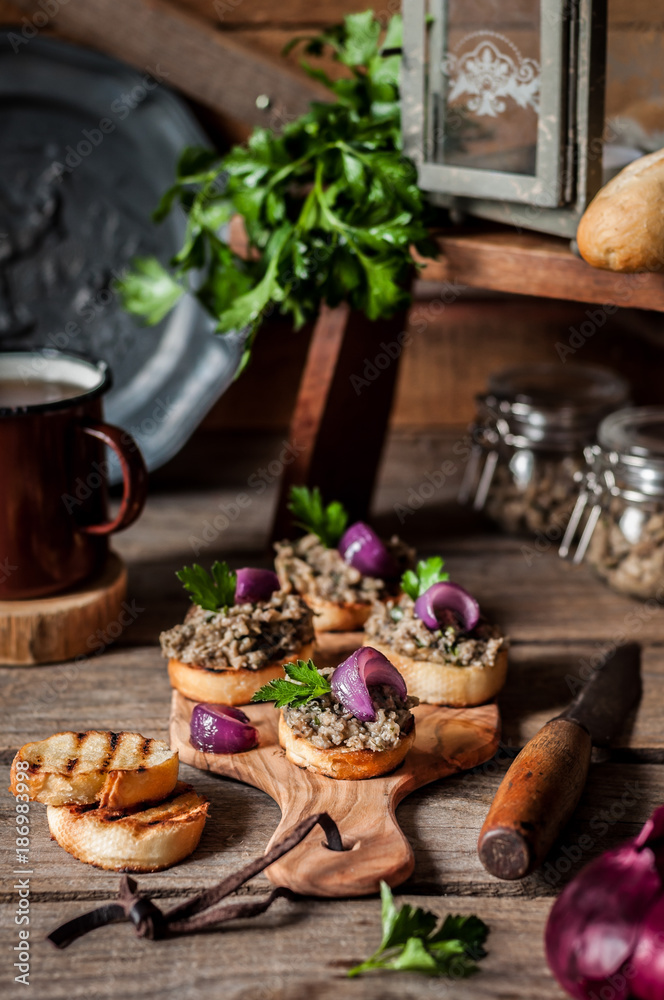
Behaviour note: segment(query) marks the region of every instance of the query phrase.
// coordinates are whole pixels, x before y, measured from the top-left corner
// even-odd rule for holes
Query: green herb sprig
[[[487,925],[476,916],[448,915],[437,930],[438,917],[433,913],[406,903],[397,910],[390,887],[381,881],[382,919],[383,937],[378,950],[368,959],[350,970],[346,975],[353,977],[375,969],[417,972],[434,976],[448,975],[457,978],[465,978],[479,969],[476,962],[488,954],[483,947],[489,932]]]
[[[313,660],[305,661],[297,659],[297,663],[289,663],[284,665],[285,672],[290,679],[276,679],[261,687],[252,697],[252,702],[275,702],[275,707],[280,708],[286,706],[297,707],[305,704],[330,692],[331,686],[327,678],[320,674],[315,666]]]
[[[205,610],[212,612],[218,612],[234,605],[237,579],[236,573],[231,570],[226,562],[215,561],[211,568],[211,576],[204,568],[197,564],[190,567],[185,566],[175,574],[189,593],[193,602]]]
[[[343,534],[348,520],[348,515],[342,504],[337,501],[333,501],[325,506],[319,489],[316,487],[311,490],[305,486],[292,486],[289,495],[288,508],[294,516],[296,526],[302,528],[305,532],[317,535],[323,544],[329,548],[335,547]]]
[[[442,571],[444,560],[440,557],[432,557],[425,560],[420,560],[417,565],[416,570],[408,570],[402,575],[401,586],[404,592],[414,600],[426,592],[433,584],[449,580],[449,574]]]
[[[191,291],[215,320],[220,334],[247,327],[249,331],[242,367],[246,364],[254,337],[264,317],[275,310],[291,317],[296,329],[315,317],[322,302],[333,306],[344,300],[373,320],[390,315],[410,301],[411,248],[414,244],[423,254],[435,253],[425,223],[427,204],[418,188],[416,165],[402,154],[399,90],[402,20],[394,15],[385,32],[371,10],[347,16],[342,24],[313,37],[294,39],[287,48],[303,43],[306,55],[318,57],[327,49],[346,70],[345,78],[336,80],[304,59],[301,64],[308,74],[331,90],[331,102],[313,102],[308,113],[285,125],[279,134],[265,128],[255,128],[246,146],[237,146],[224,156],[199,147],[185,150],[178,164],[175,184],[165,193],[154,215],[160,222],[178,205],[188,214],[184,242],[167,269],[155,259],[139,259],[118,286],[125,308],[151,324],[161,320],[185,291]],[[245,258],[235,254],[219,228],[234,215],[242,217],[250,249]]]

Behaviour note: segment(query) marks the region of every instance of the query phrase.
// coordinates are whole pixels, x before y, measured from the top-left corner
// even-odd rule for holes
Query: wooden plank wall
[[[664,63],[664,13],[658,4],[643,0],[609,0],[609,27],[607,113],[615,114],[636,100],[662,96],[662,67]],[[373,4],[369,0],[318,0],[317,4],[304,0],[284,0],[276,6],[271,0],[178,0],[178,4],[213,22],[219,30],[233,32],[236,38],[277,58],[294,31],[337,22],[345,13],[364,10]],[[372,6],[383,17],[400,9],[400,0],[381,0]]]
[[[604,364],[624,373],[635,386],[635,401],[642,403],[664,402],[661,376],[663,355],[658,336],[664,325],[662,316],[627,312],[607,314],[604,307],[506,296],[501,299],[461,296],[449,304],[447,300],[456,290],[440,285],[430,298],[418,298],[410,315],[409,337],[405,345],[391,424],[401,430],[420,427],[441,427],[463,424],[472,419],[475,395],[485,389],[489,373],[504,366],[528,362],[573,361]],[[306,333],[295,334],[285,324],[269,323],[259,334],[252,366],[225,395],[207,417],[205,427],[284,430],[288,422],[288,412],[306,347]],[[368,384],[358,386],[359,392],[370,393],[375,371],[372,358],[358,373]],[[581,328],[591,335],[569,354],[570,343],[578,345]],[[279,371],[279,392],[274,391],[274,371]]]
[[[271,0],[172,0],[172,6],[181,8],[207,22],[211,30],[231,33],[236,41],[245,44],[251,49],[281,60],[282,47],[295,33],[337,22],[347,13],[367,9],[371,0],[319,0],[315,3],[305,0],[283,0],[278,5]],[[609,42],[607,83],[607,112],[613,115],[637,100],[659,97],[662,93],[662,68],[664,64],[664,16],[658,4],[643,0],[609,0]],[[0,24],[19,24],[25,15],[17,0],[0,0]],[[381,0],[373,7],[383,19],[400,8],[399,0]],[[53,31],[50,19],[44,31]],[[297,66],[297,54],[288,58]]]

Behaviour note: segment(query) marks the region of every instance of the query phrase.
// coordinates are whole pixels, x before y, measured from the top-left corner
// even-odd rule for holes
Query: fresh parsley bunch
[[[319,488],[315,486],[312,490],[305,486],[292,486],[289,495],[288,509],[295,517],[295,525],[308,533],[316,534],[326,548],[333,548],[338,544],[344,532],[349,516],[340,501],[333,501],[324,506]]]
[[[284,670],[290,680],[278,678],[271,681],[259,689],[252,697],[252,702],[275,702],[275,707],[279,708],[289,705],[293,707],[299,707],[330,692],[331,688],[330,683],[316,668],[313,660],[305,661],[297,659],[297,663],[289,663],[284,665]]]
[[[401,585],[404,592],[414,600],[423,594],[436,583],[449,580],[449,574],[443,571],[444,560],[440,557],[432,557],[428,559],[419,561],[415,571],[409,569],[402,575]]]
[[[197,564],[177,571],[176,575],[190,595],[192,601],[203,609],[215,613],[234,605],[237,579],[236,573],[230,570],[228,563],[215,561],[212,566],[210,575],[204,568]]]
[[[392,18],[385,32],[371,10],[347,16],[342,24],[311,38],[295,38],[287,48],[303,43],[306,54],[317,57],[327,48],[348,73],[343,79],[333,80],[323,70],[301,61],[307,73],[330,88],[331,102],[313,102],[308,113],[291,122],[278,134],[262,127],[255,129],[246,146],[237,146],[225,156],[205,149],[186,149],[178,164],[176,182],[164,195],[154,217],[159,222],[178,204],[189,216],[184,244],[166,270],[155,258],[139,259],[119,285],[124,307],[153,325],[165,316],[187,289],[192,292],[216,320],[218,333],[250,328],[241,370],[248,359],[252,340],[264,317],[275,310],[291,317],[296,329],[315,317],[323,300],[331,307],[345,300],[372,320],[387,316],[408,303],[413,244],[424,253],[432,253],[425,223],[425,202],[417,184],[416,166],[402,154],[399,94],[402,24],[399,14]],[[249,255],[241,259],[220,235],[220,227],[234,215],[242,216],[249,243]]]
[[[476,916],[448,915],[437,930],[438,918],[434,913],[406,904],[397,910],[390,887],[381,881],[382,919],[383,937],[378,950],[368,959],[348,972],[349,978],[374,969],[417,972],[434,976],[447,975],[457,978],[464,978],[477,971],[476,961],[486,956],[484,945],[489,932],[487,925]]]

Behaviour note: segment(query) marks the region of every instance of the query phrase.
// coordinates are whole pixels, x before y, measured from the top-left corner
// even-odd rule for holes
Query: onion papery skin
[[[193,710],[190,723],[190,741],[195,748],[205,753],[230,754],[244,752],[258,745],[258,732],[250,723],[246,714],[236,707],[218,704],[201,704],[196,705]]]
[[[625,970],[625,975],[629,979],[630,991],[641,1000],[664,1000],[664,893],[650,909],[640,930],[637,944],[633,954]]]
[[[633,842],[636,847],[642,847],[656,840],[664,839],[664,805],[656,810],[646,822]],[[660,872],[664,879],[664,847],[660,847],[657,854]]]
[[[659,938],[659,949],[663,956],[652,956],[652,944],[657,934],[664,934],[664,912],[660,903],[664,894],[660,872],[662,860],[658,839],[664,828],[664,806],[652,816],[636,839],[621,847],[605,853],[586,867],[566,886],[550,912],[545,935],[546,960],[558,982],[570,995],[581,1000],[595,1000],[602,995],[601,990],[610,989],[613,1000],[623,1000],[632,995],[642,1000],[664,1000],[664,939]],[[640,960],[635,964],[633,960],[638,954]],[[657,981],[659,971],[663,976]],[[637,986],[640,981],[643,992]]]
[[[271,594],[281,588],[277,574],[271,570],[245,567],[237,570],[235,597],[236,604],[255,603],[269,600]]]
[[[470,632],[478,624],[480,616],[480,610],[478,602],[463,588],[456,583],[448,582],[440,582],[434,584],[423,594],[416,599],[414,609],[415,613],[429,629],[434,630],[449,624],[450,613],[459,621],[466,632]]]
[[[379,685],[384,684],[390,686],[401,700],[405,701],[407,697],[406,684],[402,676],[384,655],[372,647],[366,646],[357,650],[336,668],[330,682],[333,695],[359,721],[375,721],[376,713],[369,690],[369,685]]]
[[[362,575],[376,578],[387,579],[396,578],[399,574],[399,568],[396,561],[385,545],[371,527],[364,522],[358,521],[350,526],[339,541],[338,550],[345,562],[359,571]]]

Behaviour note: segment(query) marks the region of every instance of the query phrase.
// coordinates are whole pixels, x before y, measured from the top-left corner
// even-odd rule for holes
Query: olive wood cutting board
[[[410,792],[437,779],[477,766],[491,758],[498,747],[500,719],[495,703],[472,708],[454,708],[425,705],[415,707],[416,741],[401,766],[387,776],[355,781],[333,779],[296,766],[287,760],[277,738],[278,712],[271,703],[242,706],[259,733],[259,747],[241,754],[218,755],[199,752],[189,741],[189,721],[195,703],[173,691],[169,739],[184,763],[261,788],[277,802],[283,815],[268,847],[288,834],[299,821],[313,813],[327,811],[337,823],[346,851],[330,851],[318,826],[299,845],[265,871],[270,881],[304,895],[331,897],[358,896],[376,892],[382,879],[393,887],[407,879],[414,869],[414,852],[394,817],[397,805]],[[223,822],[223,817],[213,816],[212,821]]]

